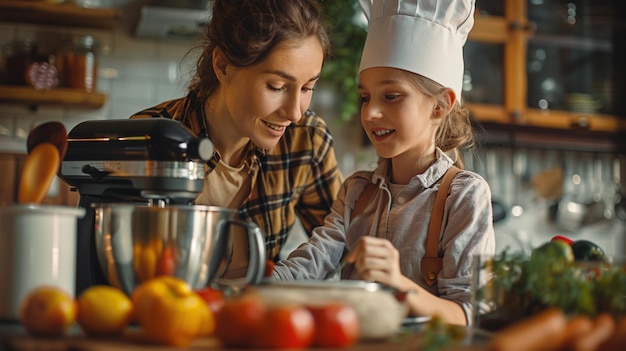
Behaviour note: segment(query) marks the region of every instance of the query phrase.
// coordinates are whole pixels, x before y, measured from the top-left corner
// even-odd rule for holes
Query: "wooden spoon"
[[[38,145],[45,142],[53,144],[58,150],[61,161],[63,159],[67,150],[67,133],[66,129],[62,123],[54,121],[50,121],[41,124],[32,129],[27,138],[27,150],[29,154]]]
[[[55,121],[40,124],[31,130],[27,139],[27,148],[28,154],[23,169],[18,192],[18,203],[40,203],[45,197],[55,175],[59,172],[61,159],[63,159],[67,150],[67,131],[63,124]]]
[[[34,147],[27,157],[23,168],[19,186],[18,197],[18,202],[23,204],[30,203],[41,203],[48,191],[48,189],[58,171],[61,159],[57,147],[51,143],[45,142]]]

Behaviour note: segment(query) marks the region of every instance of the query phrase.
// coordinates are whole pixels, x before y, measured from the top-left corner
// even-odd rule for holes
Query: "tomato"
[[[304,305],[294,304],[283,303],[269,306],[265,314],[261,327],[257,331],[257,335],[253,339],[256,344],[251,346],[262,348],[279,349],[301,349],[309,347],[313,341],[315,330],[315,322],[312,314]]]
[[[349,305],[340,302],[332,303],[334,302],[308,306],[309,311],[312,313],[315,323],[315,333],[313,345],[319,347],[348,347],[355,343],[359,337],[359,318],[355,309]]]
[[[224,306],[225,302],[225,298],[224,293],[220,290],[209,287],[204,288],[195,290],[196,293],[204,300],[211,311],[215,314]]]
[[[560,235],[556,235],[551,238],[551,241],[562,241],[566,243],[567,244],[572,244],[573,242],[573,240],[567,237]]]
[[[220,308],[215,317],[216,323],[215,335],[226,347],[244,347],[249,346],[254,339],[251,335],[255,335],[264,321],[264,317],[266,310],[265,302],[258,296],[253,294],[245,294],[233,298],[227,299],[224,305]]]
[[[271,278],[272,276],[275,264],[274,261],[270,260],[267,260],[265,266],[264,275],[262,275],[266,278]]]
[[[205,324],[213,321],[207,320],[209,311],[204,302],[183,280],[170,276],[161,276],[140,284],[131,294],[131,298],[134,307],[136,320],[142,333],[149,341],[177,346],[186,346],[201,333],[205,334],[207,328]]]
[[[175,258],[173,252],[172,246],[166,246],[157,261],[156,265],[156,269],[155,276],[168,275],[173,275],[175,267]]]

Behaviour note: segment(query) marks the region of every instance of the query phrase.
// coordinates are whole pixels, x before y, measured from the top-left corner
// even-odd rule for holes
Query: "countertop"
[[[29,336],[17,322],[1,321],[0,326],[0,350],[31,351],[107,351],[111,350],[126,351],[142,351],[146,350],[157,351],[192,350],[233,351],[233,349],[223,349],[215,338],[200,338],[195,340],[186,348],[178,348],[160,345],[147,344],[134,337],[132,331],[126,335],[120,337],[101,339],[84,336],[77,327],[71,329],[68,336],[60,338],[36,338]],[[340,349],[344,351],[376,351],[383,350],[387,351],[398,350],[415,351],[422,350],[422,325],[403,326],[397,335],[384,340],[368,341],[361,341],[351,347]],[[454,350],[483,350],[485,338],[473,336],[469,329],[467,335],[461,345],[454,346]],[[320,348],[314,348],[319,351],[324,350]],[[255,351],[249,349],[245,351]]]

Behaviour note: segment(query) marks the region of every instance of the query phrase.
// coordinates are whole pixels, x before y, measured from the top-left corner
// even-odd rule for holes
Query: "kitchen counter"
[[[75,326],[65,338],[35,338],[28,335],[17,322],[0,322],[0,350],[31,351],[67,351],[71,350],[94,351],[107,351],[111,350],[124,351],[141,351],[145,350],[156,351],[195,350],[206,350],[219,351],[234,350],[222,348],[216,338],[200,338],[193,341],[191,345],[186,348],[181,348],[143,343],[131,332],[121,337],[101,339],[85,337]],[[346,351],[373,351],[384,350],[388,351],[397,350],[416,351],[421,350],[421,332],[422,326],[418,325],[404,326],[396,336],[380,341],[362,341],[351,347],[342,349]],[[471,341],[469,335],[466,341],[453,349],[458,350],[484,350],[484,338],[477,338]],[[325,350],[319,347],[314,350]]]

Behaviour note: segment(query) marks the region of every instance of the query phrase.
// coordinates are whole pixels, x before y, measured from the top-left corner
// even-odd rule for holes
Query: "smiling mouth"
[[[373,134],[379,137],[387,135],[392,133],[396,130],[390,129],[386,129],[384,130],[377,130],[373,131]]]
[[[271,129],[277,131],[282,131],[287,127],[274,124],[269,123],[264,121],[263,123]]]

